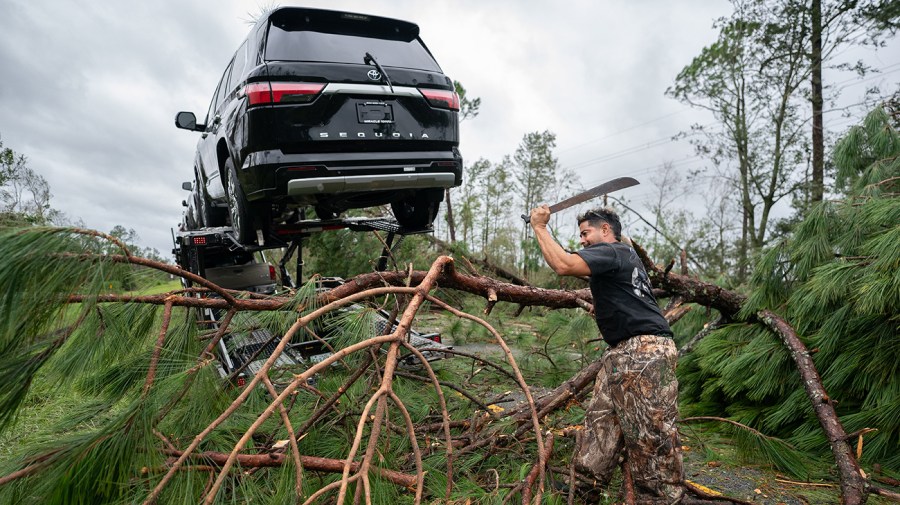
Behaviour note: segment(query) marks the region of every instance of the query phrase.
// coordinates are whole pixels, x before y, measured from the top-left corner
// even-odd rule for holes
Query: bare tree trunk
[[[449,236],[451,243],[456,242],[455,227],[455,223],[453,215],[452,205],[451,198],[451,192],[449,188],[445,192],[445,198],[447,210],[446,215],[446,219],[448,226]]]
[[[822,33],[821,0],[812,0],[811,7],[812,39],[811,68],[812,133],[812,185],[810,189],[810,203],[820,202],[823,198],[824,188],[824,147],[822,69]]]

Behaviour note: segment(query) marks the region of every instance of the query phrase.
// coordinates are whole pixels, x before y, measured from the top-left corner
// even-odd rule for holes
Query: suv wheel
[[[437,215],[444,193],[443,189],[432,189],[417,192],[413,195],[392,203],[391,207],[395,217],[399,224],[404,228],[412,230],[420,230],[429,227],[433,222]]]
[[[232,160],[229,157],[225,162],[224,170],[227,177],[227,181],[228,205],[232,228],[237,239],[241,243],[250,243],[253,239],[253,229],[250,208],[242,189],[237,180],[237,173]]]
[[[195,194],[191,195],[192,202],[185,212],[184,219],[185,229],[190,231],[198,229],[202,227],[202,224],[198,223],[198,217],[194,215],[199,212],[197,198]]]
[[[323,220],[331,220],[336,219],[339,213],[335,211],[330,208],[320,204],[314,206],[314,210],[318,219]]]

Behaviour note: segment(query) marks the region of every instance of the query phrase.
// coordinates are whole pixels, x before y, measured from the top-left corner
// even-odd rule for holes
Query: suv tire
[[[195,204],[197,213],[196,220],[197,225],[201,228],[206,227],[219,227],[227,225],[227,213],[226,209],[214,206],[207,196],[204,190],[200,187],[195,196],[196,199]],[[195,184],[199,186],[200,178],[195,178]]]
[[[411,230],[420,230],[425,229],[431,226],[438,213],[441,202],[444,196],[444,189],[430,189],[421,191],[411,196],[408,196],[391,204],[392,211],[398,223],[404,228]]]
[[[224,170],[227,180],[227,187],[228,209],[232,227],[237,240],[241,243],[250,243],[253,239],[253,232],[252,219],[249,204],[237,179],[237,171],[230,157],[225,160]]]
[[[200,210],[198,206],[197,195],[193,193],[190,197],[192,201],[191,204],[186,211],[184,217],[184,222],[186,230],[190,231],[200,229],[203,225],[202,223],[198,222]]]

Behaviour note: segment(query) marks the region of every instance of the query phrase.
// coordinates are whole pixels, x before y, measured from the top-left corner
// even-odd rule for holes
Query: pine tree
[[[851,128],[834,150],[838,188],[846,192],[841,200],[819,202],[796,229],[794,236],[764,251],[752,277],[753,290],[742,312],[746,318],[762,309],[774,309],[791,322],[813,352],[816,366],[848,434],[869,427],[879,431],[867,435],[861,463],[878,463],[893,470],[900,469],[900,352],[900,321],[900,198],[900,138],[884,108],[872,112],[861,125]],[[695,354],[682,362],[682,391],[686,398],[695,402],[690,411],[720,414],[723,410],[733,419],[789,441],[797,448],[820,453],[828,448],[785,348],[759,324],[735,324],[710,335],[696,347]]]

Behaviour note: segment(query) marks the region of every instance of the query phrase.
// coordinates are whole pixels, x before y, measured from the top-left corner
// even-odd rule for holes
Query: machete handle
[[[526,215],[527,214],[522,214],[521,217],[526,224],[530,223],[530,216]]]

